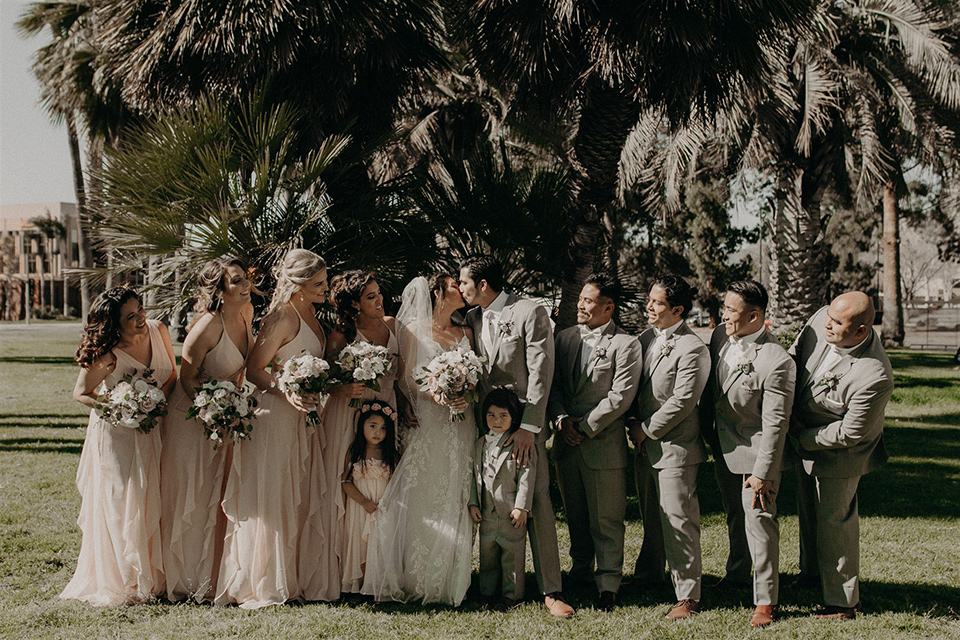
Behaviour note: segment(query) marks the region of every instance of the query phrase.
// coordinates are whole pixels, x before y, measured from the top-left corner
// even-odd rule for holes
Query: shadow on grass
[[[75,365],[75,361],[73,357],[61,356],[5,356],[0,358],[0,363],[44,364],[64,364]]]
[[[948,370],[952,370],[955,365],[952,353],[943,352],[939,353],[933,352],[924,352],[904,350],[890,350],[886,352],[895,372],[911,367],[918,367],[941,368]]]
[[[20,452],[43,453],[63,453],[75,455],[79,455],[82,448],[82,441],[50,438],[10,438],[8,439],[0,439],[0,452]]]
[[[941,389],[955,387],[960,388],[960,378],[955,377],[939,378],[929,378],[895,375],[895,389],[916,388],[930,388]]]
[[[0,427],[45,428],[79,428],[87,426],[89,419],[88,415],[68,414],[0,414]]]
[[[861,580],[861,592],[866,614],[887,612],[917,614],[921,616],[960,619],[960,587],[911,583],[878,582]],[[630,582],[622,586],[619,593],[620,607],[662,607],[664,615],[676,601],[672,586],[653,587]],[[783,611],[783,617],[806,617],[820,609],[823,603],[820,589],[800,589],[791,586],[797,576],[781,574],[780,585],[780,603],[786,607],[798,607],[805,611],[794,613]],[[744,609],[745,621],[754,605],[751,590],[719,590],[704,586],[701,604],[704,609]],[[576,609],[588,609],[594,606],[597,593],[592,585],[577,584],[572,586],[567,583],[564,587],[564,595]],[[538,592],[536,581],[532,573],[528,573],[526,582],[527,600],[532,601]],[[480,605],[475,576],[474,581],[464,606]],[[704,575],[704,585],[711,585],[719,581],[719,576]],[[406,612],[411,605],[396,605],[397,612]]]

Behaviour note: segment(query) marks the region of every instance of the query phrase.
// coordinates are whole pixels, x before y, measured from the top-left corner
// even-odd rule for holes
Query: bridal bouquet
[[[135,380],[136,371],[123,377],[119,383],[99,397],[95,407],[103,419],[115,426],[136,429],[142,433],[149,433],[156,425],[159,419],[168,413],[166,397],[151,377],[153,371],[148,369],[143,372],[143,376]]]
[[[320,423],[319,412],[325,403],[329,394],[329,389],[337,383],[330,375],[330,365],[323,359],[302,351],[300,355],[289,359],[283,364],[282,371],[277,381],[279,389],[285,393],[300,395],[307,393],[318,393],[320,400],[315,408],[307,414],[307,426],[313,426]]]
[[[380,392],[380,385],[379,381],[389,370],[391,366],[391,355],[386,347],[366,342],[358,341],[347,345],[341,352],[335,363],[339,369],[337,377],[340,383],[362,382],[366,387]],[[362,398],[351,398],[350,407],[361,408]]]
[[[459,346],[455,349],[442,352],[435,357],[423,368],[420,376],[414,377],[422,392],[430,393],[433,397],[448,403],[460,397],[464,397],[475,402],[478,398],[475,388],[482,371],[484,361],[468,348]],[[451,421],[456,422],[461,421],[465,418],[465,414],[451,407]]]
[[[214,447],[225,442],[229,437],[238,442],[248,437],[253,428],[251,422],[253,411],[257,404],[256,400],[251,396],[251,391],[228,380],[220,381],[208,377],[197,393],[193,403],[186,413],[188,419],[195,418],[202,424],[206,437],[214,442]]]

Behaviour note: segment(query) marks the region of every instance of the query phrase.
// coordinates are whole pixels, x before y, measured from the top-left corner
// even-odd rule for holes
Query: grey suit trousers
[[[665,553],[677,600],[700,600],[702,571],[700,535],[700,512],[696,481],[699,463],[682,467],[659,469],[651,467],[644,461],[644,465],[649,467],[659,496],[660,515]]]
[[[479,592],[485,596],[494,596],[500,582],[502,598],[509,600],[523,600],[525,588],[525,553],[526,527],[516,529],[510,519],[500,518],[493,506],[493,496],[484,487],[482,518],[479,529]]]
[[[579,448],[574,448],[557,461],[558,481],[567,513],[570,538],[570,553],[573,563],[572,574],[593,575],[598,591],[618,592],[622,578],[625,532],[626,488],[626,473],[624,468],[600,469],[591,469],[586,466]]]
[[[559,551],[555,518],[550,495],[549,460],[547,456],[545,439],[542,433],[537,435],[536,450],[539,462],[536,466],[537,475],[535,481],[532,511],[528,520],[528,528],[535,573],[541,594],[546,595],[562,591]]]
[[[719,451],[718,447],[714,447],[715,464],[714,471],[726,517],[729,547],[725,570],[725,579],[746,584],[750,581],[752,564],[742,499],[744,476],[730,471]]]
[[[859,585],[859,524],[857,491],[860,476],[845,478],[831,478],[811,476],[805,472],[801,465],[798,469],[798,510],[800,529],[800,565],[802,573],[813,574],[819,571],[826,606],[854,607],[860,602]]]
[[[634,578],[641,583],[660,584],[665,582],[664,572],[666,561],[658,495],[652,467],[644,462],[642,456],[636,455],[634,461],[634,469],[643,529],[642,545],[634,567]]]
[[[729,502],[735,505],[734,512],[739,515],[740,521],[738,529],[743,534],[743,543],[747,548],[747,556],[743,561],[747,572],[745,578],[736,577],[738,581],[749,582],[751,563],[753,567],[753,593],[755,605],[778,605],[779,579],[779,524],[777,514],[776,495],[768,502],[766,511],[760,509],[758,500],[757,509],[753,507],[754,494],[752,489],[742,487],[750,474],[735,474],[724,468],[725,480],[720,484],[721,492],[728,491],[727,496],[722,493],[725,510]],[[772,478],[775,492],[780,490],[780,478]],[[731,510],[727,509],[728,530],[731,530]],[[731,559],[733,556],[734,542],[731,536]],[[727,567],[729,578],[731,563],[729,557]],[[720,481],[718,468],[718,482]]]

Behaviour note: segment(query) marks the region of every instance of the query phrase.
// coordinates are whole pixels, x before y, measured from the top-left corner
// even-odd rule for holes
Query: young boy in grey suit
[[[479,579],[481,596],[495,597],[497,583],[501,582],[502,606],[506,609],[514,606],[524,598],[525,566],[525,545],[528,515],[532,507],[533,491],[537,460],[535,455],[525,467],[518,464],[512,455],[513,443],[504,447],[511,434],[520,427],[522,415],[521,404],[516,393],[506,388],[497,388],[488,393],[484,401],[481,414],[489,431],[477,440],[474,459],[474,481],[471,486],[470,515],[473,521],[480,524],[479,549],[480,560]]]

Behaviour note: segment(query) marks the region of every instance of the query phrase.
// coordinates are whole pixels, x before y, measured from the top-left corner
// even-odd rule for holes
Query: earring
[[[305,299],[303,294],[301,291],[299,295],[300,302],[304,302]]]

